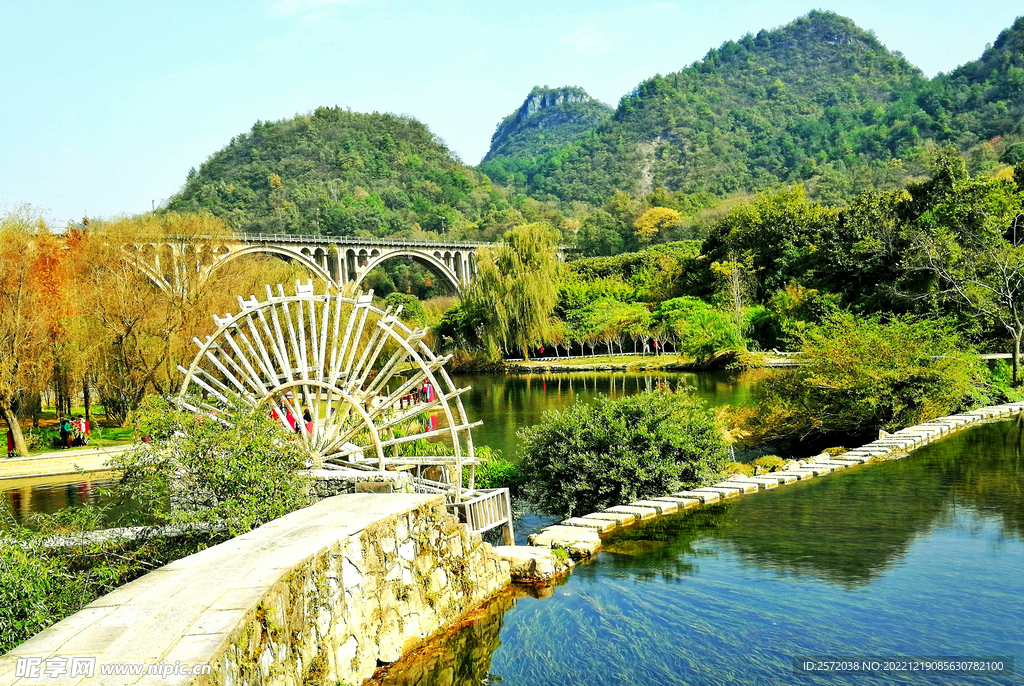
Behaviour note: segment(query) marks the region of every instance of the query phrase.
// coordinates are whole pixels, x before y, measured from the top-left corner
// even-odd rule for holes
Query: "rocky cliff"
[[[531,155],[559,147],[577,139],[609,118],[613,111],[610,107],[593,99],[582,88],[574,87],[548,88],[535,87],[517,111],[504,118],[496,128],[485,161],[498,156]]]

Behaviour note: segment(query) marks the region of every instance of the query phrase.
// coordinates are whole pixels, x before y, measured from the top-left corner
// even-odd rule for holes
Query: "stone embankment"
[[[56,684],[243,686],[361,683],[381,664],[391,663],[510,583],[510,564],[445,511],[443,496],[358,494],[336,496],[273,521],[253,531],[158,569],[89,604],[81,611],[52,626],[0,658],[0,683],[21,686]],[[165,678],[148,672],[149,665],[211,665],[210,674],[172,674]],[[70,676],[65,659],[96,657],[94,677]],[[17,658],[37,658],[38,677],[17,676]],[[103,665],[144,665],[140,674],[102,675]],[[66,668],[52,679],[44,673],[50,659]]]
[[[796,460],[787,464],[785,470],[754,476],[735,476],[725,481],[707,487],[673,493],[662,497],[638,501],[578,517],[573,517],[530,536],[528,541],[531,547],[565,549],[575,560],[592,556],[601,549],[601,537],[618,529],[661,516],[685,511],[706,504],[779,487],[829,474],[833,472],[870,462],[900,458],[917,448],[980,422],[1004,419],[1024,412],[1024,402],[987,407],[961,414],[939,418],[889,434],[882,431],[878,440],[836,456],[824,453],[808,460]]]

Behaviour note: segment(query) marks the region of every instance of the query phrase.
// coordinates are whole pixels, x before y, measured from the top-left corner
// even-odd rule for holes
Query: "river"
[[[793,657],[1013,657],[1024,670],[1024,432],[1020,421],[983,425],[925,447],[902,460],[860,467],[661,520],[609,539],[603,552],[555,586],[529,591],[513,589],[479,610],[469,622],[393,666],[382,682],[394,686],[468,684],[593,685],[646,684],[1024,684],[1021,676],[794,674]],[[665,383],[686,385],[713,405],[750,403],[750,377],[723,373],[681,374],[580,373],[555,375],[459,377],[456,385],[474,387],[463,397],[470,417],[485,421],[474,433],[476,443],[501,450],[507,459],[517,459],[516,429],[537,422],[544,412],[604,393],[619,397]],[[31,508],[48,511],[79,502],[96,502],[98,480],[26,484]],[[548,520],[529,518],[517,523],[517,539]]]
[[[1021,421],[980,426],[923,448],[901,460],[865,466],[656,521],[609,539],[604,550],[590,564],[579,565],[563,583],[531,597],[521,591],[508,593],[479,611],[476,620],[397,663],[380,683],[392,686],[467,684],[591,685],[656,684],[1022,684],[1022,676],[913,674],[794,674],[794,657],[841,659],[930,657],[1015,658],[1019,669],[1024,669],[1024,440]]]
[[[589,401],[602,392],[617,397],[665,384],[687,387],[713,405],[743,404],[749,401],[750,374],[738,375],[726,372],[680,373],[613,373],[604,372],[536,375],[480,375],[454,378],[457,387],[470,386],[471,390],[463,398],[468,415],[473,420],[483,420],[484,425],[474,430],[475,443],[501,450],[505,459],[517,460],[517,429],[538,422],[544,411],[563,408],[579,397]],[[110,502],[103,490],[113,485],[109,473],[92,473],[84,477],[73,474],[64,476],[0,481],[0,495],[21,522],[36,512],[52,513],[65,507],[84,504],[103,505]]]

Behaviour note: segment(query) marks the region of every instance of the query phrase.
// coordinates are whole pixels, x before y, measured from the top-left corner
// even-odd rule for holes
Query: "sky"
[[[434,2],[430,0],[117,0],[0,2],[0,214],[26,207],[60,227],[72,220],[146,212],[179,191],[188,172],[258,120],[279,120],[329,105],[410,115],[426,123],[466,164],[478,164],[500,119],[517,109],[533,86],[581,85],[594,97],[612,105],[645,78],[681,69],[727,40],[784,24],[816,7],[805,2],[736,0],[657,2],[590,0],[546,0]],[[838,0],[821,7],[849,17],[931,76],[973,59],[1024,11],[1024,5],[1006,0]]]

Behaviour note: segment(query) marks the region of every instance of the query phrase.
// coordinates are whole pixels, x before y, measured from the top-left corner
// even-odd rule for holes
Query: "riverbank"
[[[7,458],[0,460],[0,481],[39,477],[47,477],[87,472],[97,472],[109,469],[108,462],[111,458],[131,448],[135,444],[129,443],[112,446],[88,447],[63,451],[48,452],[26,457]]]
[[[709,486],[616,506],[594,513],[570,518],[529,536],[529,546],[550,549],[564,548],[574,559],[590,558],[601,549],[604,537],[624,527],[747,494],[751,494],[826,475],[837,471],[870,463],[902,458],[917,448],[983,422],[1004,420],[1021,415],[1024,410],[1024,401],[980,408],[969,412],[939,418],[892,433],[881,432],[877,440],[835,456],[826,452],[809,459],[790,461],[784,470],[753,476],[735,475],[729,479]]]
[[[698,362],[694,358],[677,354],[647,355],[631,353],[590,357],[544,357],[527,360],[519,359],[508,359],[492,362],[469,359],[454,362],[452,369],[452,374],[478,374],[489,373],[526,374],[541,373],[622,371],[629,372],[652,371],[676,372],[711,371],[724,369],[736,363],[739,359],[735,351],[726,351],[711,359]],[[785,368],[798,366],[791,354],[745,353],[742,358],[742,368]]]

